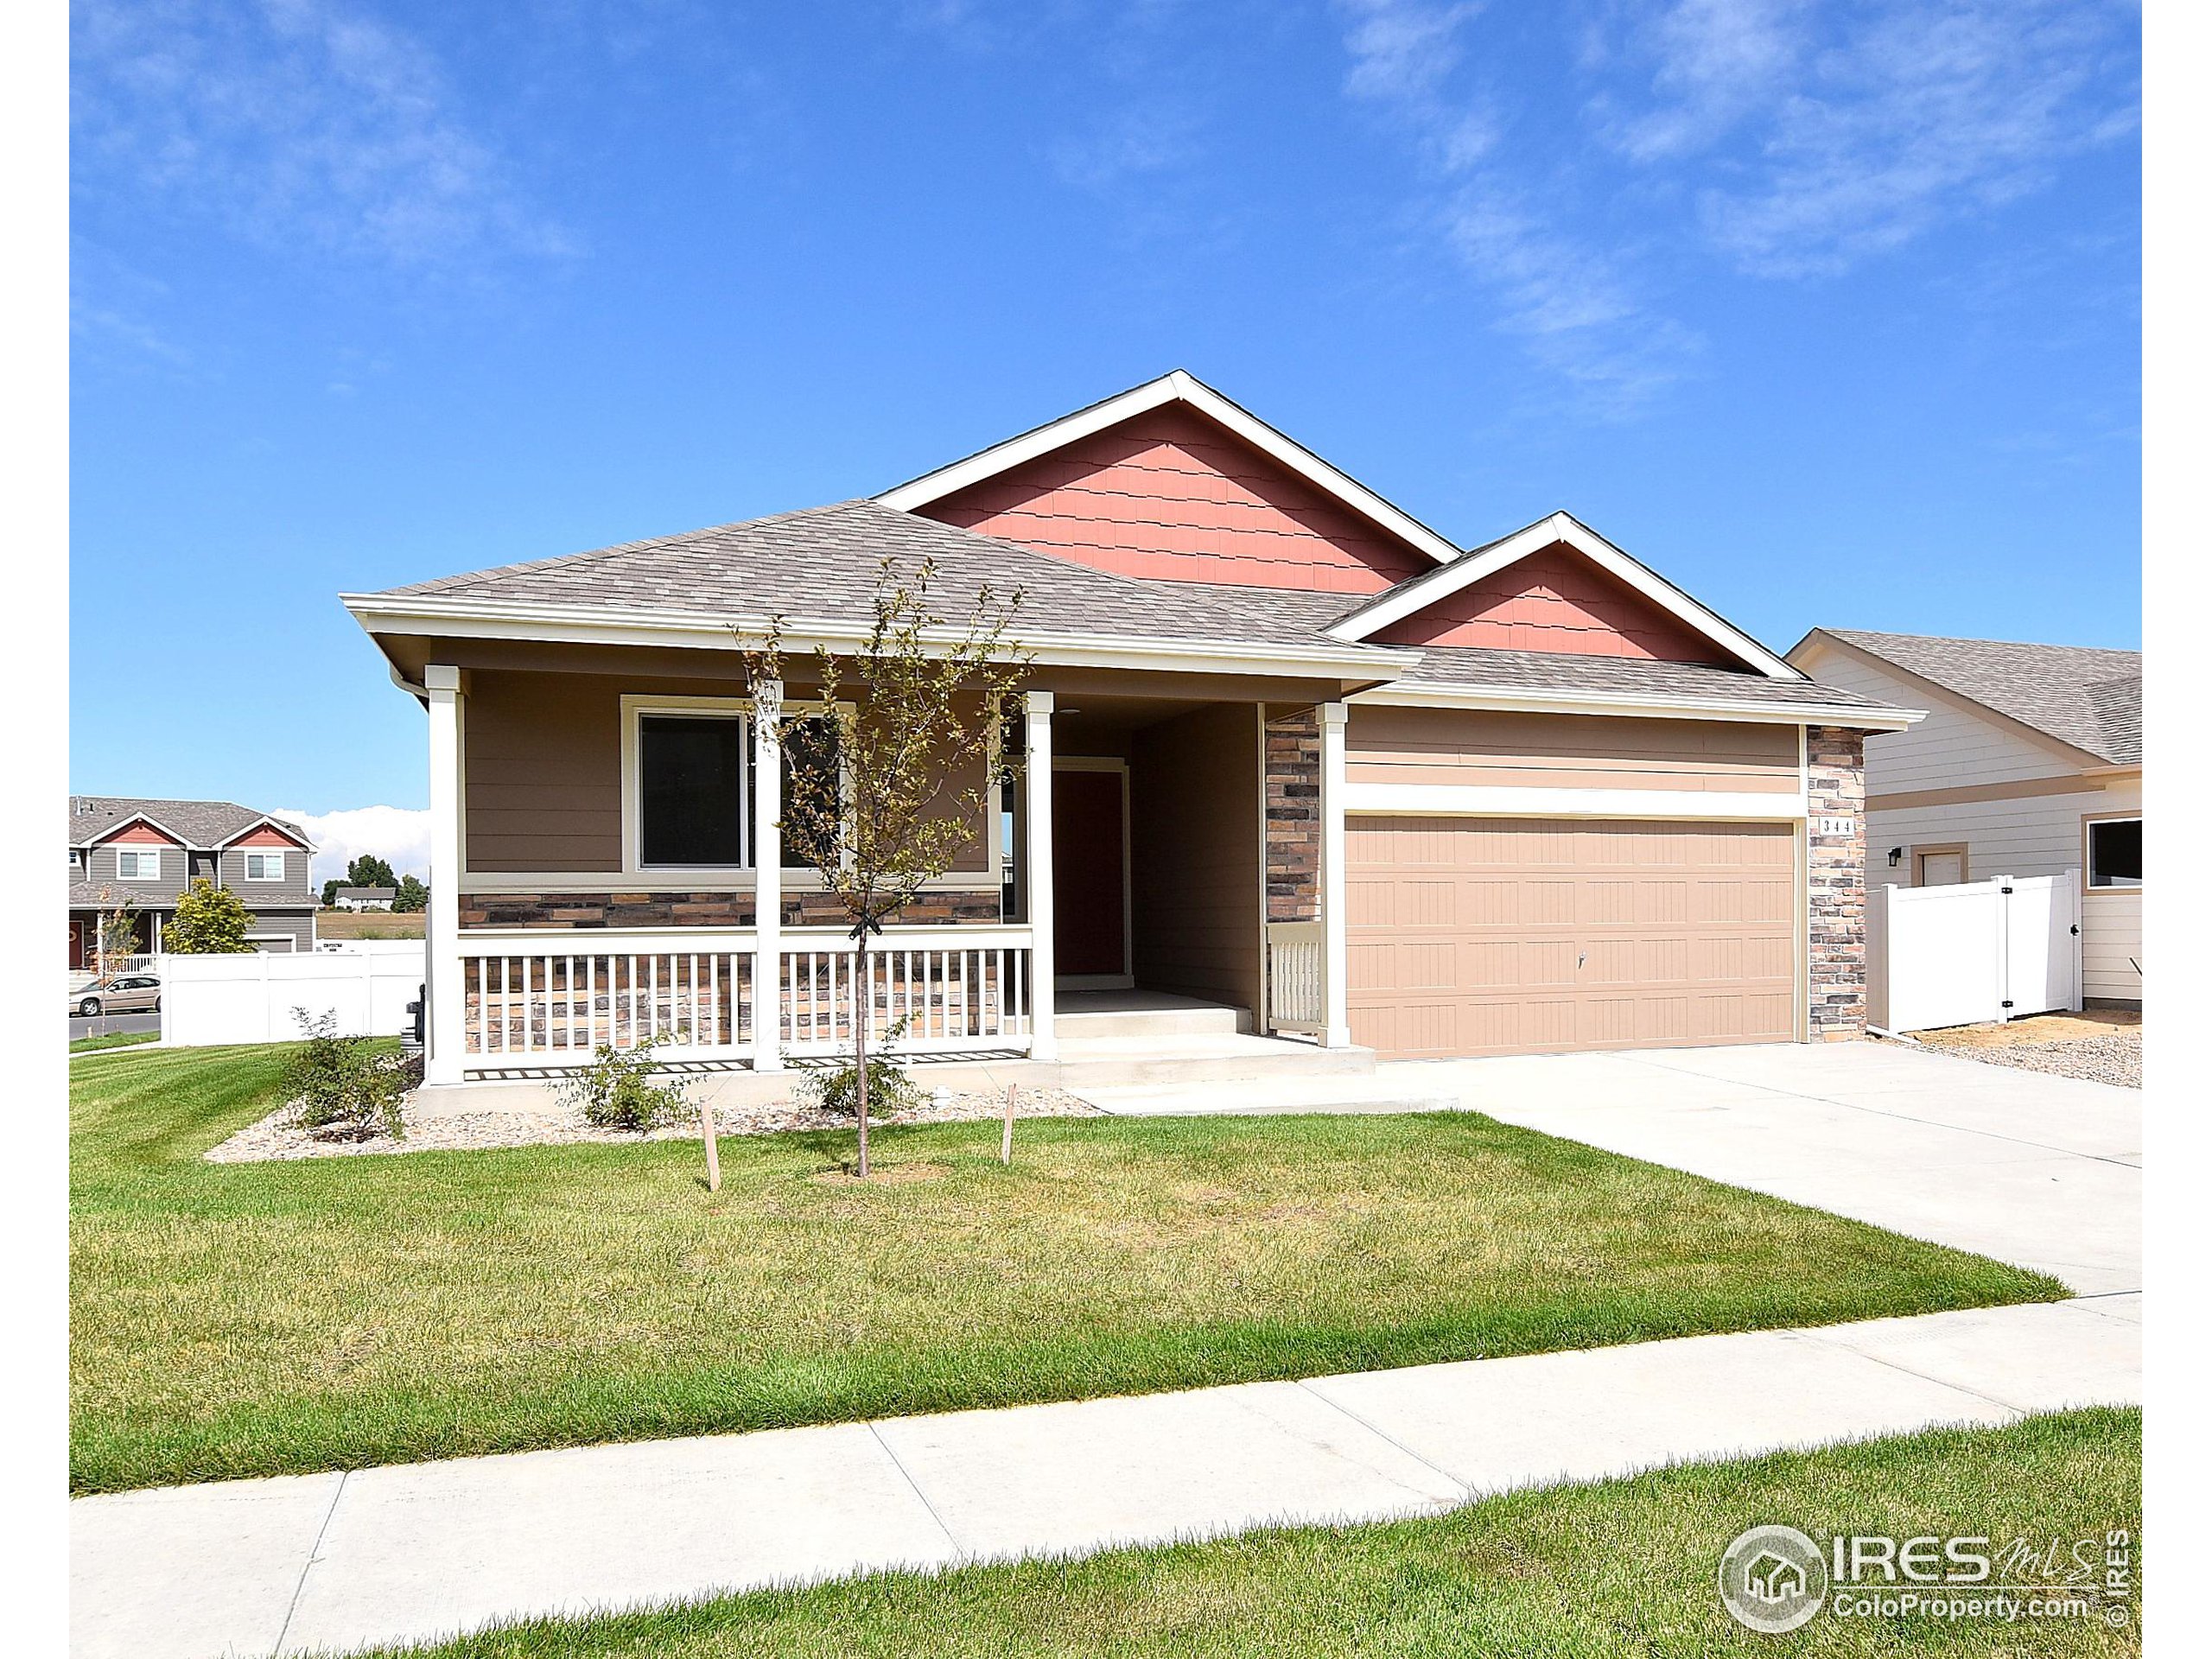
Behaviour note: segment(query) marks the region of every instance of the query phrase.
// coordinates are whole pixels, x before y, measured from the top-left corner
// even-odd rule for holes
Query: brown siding
[[[1194,712],[1138,732],[1131,748],[1132,871],[1135,976],[1147,988],[1204,997],[1256,1011],[1260,1005],[1261,869],[1258,714],[1253,706],[1226,704]]]
[[[479,669],[473,673],[465,708],[467,868],[478,874],[522,872],[618,873],[621,868],[621,702],[624,696],[742,696],[741,686],[690,681]],[[988,868],[988,838],[978,831],[953,865],[957,873],[982,873]],[[943,798],[949,805],[982,776],[980,760],[946,779]]]
[[[1346,736],[1348,783],[1677,790],[1795,793],[1800,782],[1796,726],[1619,717],[1522,714],[1354,704]]]

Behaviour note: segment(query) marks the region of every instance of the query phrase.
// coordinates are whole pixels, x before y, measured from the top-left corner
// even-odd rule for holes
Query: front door
[[[1127,931],[1125,770],[1056,766],[1052,776],[1052,851],[1056,979],[1127,985],[1129,969]]]

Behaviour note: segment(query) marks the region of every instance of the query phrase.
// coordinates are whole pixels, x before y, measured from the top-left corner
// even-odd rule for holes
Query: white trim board
[[[1795,822],[1807,817],[1808,800],[1800,793],[1355,783],[1346,785],[1345,811],[1367,815],[1506,817],[1522,818],[1588,817],[1592,818]]]
[[[1350,643],[1368,640],[1374,632],[1531,555],[1558,543],[1568,545],[1687,626],[1771,678],[1803,682],[1808,676],[1568,514],[1560,511],[1449,565],[1398,585],[1325,631],[1331,637]]]
[[[1389,684],[1352,694],[1347,700],[1355,707],[1371,705],[1471,709],[1490,712],[1546,713],[1735,721],[1793,725],[1833,725],[1877,731],[1901,730],[1925,717],[1925,711],[1882,706],[1743,704],[1723,699],[1689,696],[1644,696],[1629,693],[1543,690],[1523,687]]]
[[[884,492],[874,499],[893,509],[912,512],[953,493],[1166,404],[1184,404],[1441,565],[1459,559],[1462,550],[1455,544],[1186,372],[1180,368]]]

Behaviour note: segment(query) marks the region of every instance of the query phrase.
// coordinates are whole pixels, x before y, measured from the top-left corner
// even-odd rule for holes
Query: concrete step
[[[1209,1083],[1150,1084],[1073,1087],[1070,1091],[1103,1112],[1115,1116],[1152,1116],[1319,1114],[1368,1115],[1459,1109],[1460,1102],[1455,1092],[1408,1087],[1403,1079],[1350,1074]]]
[[[1055,1015],[1056,1031],[1064,1040],[1125,1038],[1169,1039],[1192,1036],[1249,1034],[1253,1027],[1248,1009],[1179,999],[1149,1007],[1064,1007]]]
[[[1135,1037],[1060,1039],[1060,1086],[1070,1089],[1130,1084],[1168,1084],[1372,1074],[1376,1061],[1373,1051],[1363,1048],[1325,1049],[1304,1042],[1243,1034],[1214,1034],[1162,1039]]]

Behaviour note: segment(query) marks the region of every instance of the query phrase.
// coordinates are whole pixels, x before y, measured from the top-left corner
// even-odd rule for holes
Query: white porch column
[[[426,918],[428,987],[425,1081],[430,1084],[459,1084],[462,1079],[465,1054],[465,1001],[458,934],[463,837],[462,710],[466,692],[466,673],[455,666],[432,664],[425,668],[423,683],[429,699],[430,897]]]
[[[1348,938],[1344,810],[1346,769],[1345,753],[1346,704],[1337,702],[1320,705],[1318,710],[1321,742],[1319,799],[1321,826],[1319,887],[1324,935],[1324,1045],[1332,1048],[1351,1046],[1348,1017]]]
[[[1053,693],[1033,690],[1025,694],[1025,762],[1023,770],[1025,836],[1024,871],[1027,886],[1027,911],[1032,934],[1031,1058],[1040,1060],[1057,1059],[1057,1041],[1054,1026],[1054,895],[1052,874],[1052,733]]]
[[[780,929],[782,905],[779,817],[781,772],[779,727],[785,691],[780,680],[762,680],[754,686],[753,810],[753,841],[755,883],[755,952],[753,969],[753,1068],[758,1072],[782,1069],[779,1037],[782,1027]]]

